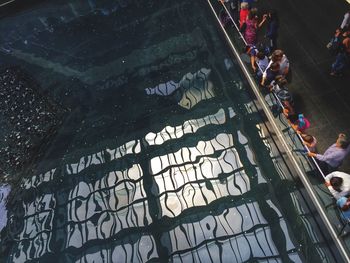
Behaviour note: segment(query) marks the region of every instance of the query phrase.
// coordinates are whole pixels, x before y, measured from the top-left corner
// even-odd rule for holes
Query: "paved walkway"
[[[318,138],[318,148],[319,152],[323,152],[330,144],[334,143],[337,137],[338,133],[343,132],[350,136],[350,69],[342,78],[337,78],[329,76],[330,66],[334,60],[334,56],[330,55],[325,46],[333,34],[334,30],[340,25],[344,14],[350,6],[345,0],[321,0],[317,1],[311,0],[261,0],[256,4],[261,12],[271,9],[278,10],[280,20],[279,41],[278,40],[279,47],[285,51],[291,63],[293,79],[289,87],[294,94],[297,107],[311,120],[311,127],[308,132]],[[350,157],[348,157],[341,168],[342,171],[350,172]]]

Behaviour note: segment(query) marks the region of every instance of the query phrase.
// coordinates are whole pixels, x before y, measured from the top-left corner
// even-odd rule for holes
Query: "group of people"
[[[318,154],[309,152],[309,156],[314,157],[318,162],[320,167],[327,176],[325,178],[325,184],[328,188],[334,197],[337,201],[338,207],[342,210],[342,214],[344,218],[350,220],[350,174],[339,171],[339,167],[343,161],[348,155],[350,151],[350,140],[346,135],[341,133],[338,137],[335,143],[330,146],[323,154]]]
[[[226,6],[230,13],[230,15],[236,24],[238,25],[239,29],[248,45],[256,45],[258,41],[258,30],[266,23],[266,28],[265,39],[268,45],[271,50],[275,50],[277,47],[277,42],[279,23],[277,12],[272,10],[265,14],[260,18],[258,14],[258,9],[254,5],[255,0],[218,0]],[[222,10],[220,14],[220,18],[224,26],[230,24],[230,18],[227,13],[226,10]]]
[[[333,64],[332,62],[330,75],[335,76],[342,76],[346,68],[349,68],[350,60],[350,10],[346,12],[339,28],[336,29],[334,35],[326,46],[331,53],[331,54],[335,55],[335,60]]]
[[[316,138],[305,131],[311,126],[309,120],[301,113],[295,109],[292,96],[288,90],[287,85],[291,80],[291,72],[288,58],[282,50],[277,48],[277,43],[278,17],[276,12],[272,11],[262,16],[261,20],[259,20],[257,9],[252,6],[253,1],[226,0],[219,0],[224,4],[229,7],[230,15],[238,26],[246,41],[247,45],[244,51],[250,56],[250,62],[252,70],[256,73],[256,77],[264,92],[273,92],[279,99],[283,107],[283,112],[292,127],[301,137],[305,146],[308,148],[307,154],[316,160],[325,177],[325,183],[337,201],[337,205],[343,210],[343,216],[350,218],[350,181],[350,174],[338,171],[343,161],[350,152],[350,138],[343,133],[339,134],[336,142],[329,147],[323,154],[317,152],[316,146],[317,142]],[[340,41],[336,51],[336,61],[332,66],[332,71],[339,75],[338,66],[341,57],[345,54],[347,60],[350,53],[350,11],[345,14],[340,28],[337,32],[337,36],[344,35],[344,39]],[[258,41],[257,30],[262,27],[267,20],[268,24],[265,36],[269,41],[267,45]],[[220,17],[225,19],[225,15]]]

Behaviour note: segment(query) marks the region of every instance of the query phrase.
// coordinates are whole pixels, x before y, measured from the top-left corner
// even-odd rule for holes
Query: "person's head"
[[[282,50],[278,49],[274,51],[271,56],[271,60],[274,62],[278,62],[281,61],[284,54],[284,52]]]
[[[260,51],[259,50],[256,56],[259,60],[261,60],[265,58],[266,56],[264,52]]]
[[[273,62],[270,67],[270,70],[274,72],[275,72],[279,71],[280,67],[279,63],[275,62]]]
[[[255,56],[255,52],[256,54],[255,49],[256,49],[255,46],[251,45],[246,45],[243,49],[243,53],[245,53],[250,56]]]
[[[343,179],[339,177],[335,177],[337,176],[333,177],[330,180],[330,184],[334,190],[338,191],[339,192],[342,190],[340,189],[343,183]]]
[[[245,53],[249,53],[249,52],[251,49],[251,45],[247,45],[243,48],[243,52]]]
[[[241,6],[241,9],[248,9],[249,8],[249,4],[246,2],[242,2],[240,6]]]
[[[250,11],[251,18],[258,18],[258,9],[256,8],[251,8]]]
[[[250,11],[248,15],[248,20],[256,19],[257,17],[257,15],[251,11]]]
[[[349,146],[350,142],[348,138],[345,134],[342,133],[338,135],[338,140],[337,138],[336,144],[337,146],[343,149],[345,149]]]
[[[281,87],[282,87],[286,85],[287,85],[288,82],[287,81],[283,75],[277,75],[275,79],[276,83]]]
[[[313,136],[312,136],[308,134],[301,134],[302,138],[305,142],[310,144],[313,143],[314,139]]]
[[[298,115],[296,114],[291,114],[288,116],[288,120],[293,124],[297,124],[298,120]]]
[[[337,28],[335,32],[335,35],[338,36],[341,34],[342,30],[339,28]]]

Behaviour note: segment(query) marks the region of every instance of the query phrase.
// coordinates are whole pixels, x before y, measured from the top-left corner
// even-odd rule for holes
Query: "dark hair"
[[[334,190],[339,191],[337,192],[341,192],[341,187],[340,189],[341,185],[342,187],[343,179],[339,177],[333,177],[330,179],[330,183]]]
[[[269,13],[271,22],[272,21],[276,21],[278,23],[279,22],[278,15],[277,11],[276,10],[271,10]]]
[[[350,143],[346,135],[345,134],[341,134],[338,136],[338,140],[337,140],[339,145],[342,149],[346,149],[349,145]]]
[[[257,14],[251,11],[248,13],[248,20],[250,20],[254,19],[257,15]]]
[[[264,52],[260,51],[259,50],[256,56],[257,58],[261,60],[265,58],[266,56]]]
[[[257,16],[258,14],[258,9],[255,7],[254,7],[250,9],[250,14],[254,15],[252,16]]]
[[[253,47],[250,45],[246,45],[243,49],[243,51],[244,53],[248,53]]]
[[[314,140],[313,136],[312,136],[308,134],[303,134],[301,135],[303,140],[308,143],[312,143]]]
[[[298,121],[298,115],[296,114],[292,114],[288,116],[289,121],[294,124]]]
[[[281,87],[286,85],[288,83],[284,76],[282,75],[277,75],[275,78],[276,83],[280,86],[281,86]]]

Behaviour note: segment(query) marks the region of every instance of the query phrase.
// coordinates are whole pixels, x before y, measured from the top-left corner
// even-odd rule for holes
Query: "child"
[[[336,202],[338,206],[342,211],[342,216],[345,220],[349,220],[350,218],[350,198],[342,197],[341,198],[336,201],[338,202]]]
[[[303,133],[306,129],[310,127],[310,123],[302,114],[296,115],[298,114],[288,115],[288,120],[289,120],[293,129],[298,133]]]
[[[316,152],[316,146],[317,142],[316,138],[308,134],[301,134],[301,136],[303,140],[304,145],[308,147],[308,149],[312,152]]]

